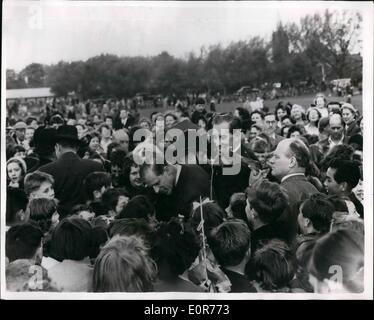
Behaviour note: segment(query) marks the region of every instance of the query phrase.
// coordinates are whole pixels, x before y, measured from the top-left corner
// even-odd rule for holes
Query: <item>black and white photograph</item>
[[[152,300],[198,299],[221,300],[373,300],[373,2],[295,1],[19,1],[4,0],[2,8],[1,186],[1,298],[7,300],[81,299]],[[193,308],[194,314],[229,315],[229,305],[213,305]],[[166,313],[170,316],[187,316],[190,309],[158,309],[153,304],[143,310],[145,315]]]

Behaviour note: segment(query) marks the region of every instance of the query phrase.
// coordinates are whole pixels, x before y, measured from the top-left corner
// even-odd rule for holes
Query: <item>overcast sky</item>
[[[109,53],[125,56],[141,55],[146,56],[156,55],[165,50],[176,57],[185,57],[188,52],[198,52],[201,46],[220,43],[226,45],[231,41],[244,40],[257,35],[270,39],[272,31],[276,28],[277,22],[299,22],[301,17],[318,12],[323,12],[325,8],[340,8],[356,9],[355,2],[335,3],[301,2],[282,3],[276,2],[259,3],[251,2],[124,2],[98,1],[87,2],[71,1],[46,1],[26,2],[10,0],[3,2],[3,38],[5,50],[5,67],[19,71],[32,62],[47,64],[56,63],[61,60],[67,61],[86,60],[91,57],[103,53]]]

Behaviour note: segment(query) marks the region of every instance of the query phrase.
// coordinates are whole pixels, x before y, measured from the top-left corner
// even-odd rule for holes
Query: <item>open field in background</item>
[[[264,101],[264,105],[269,107],[270,111],[275,111],[275,105],[280,101],[282,101],[299,104],[307,108],[313,101],[315,95],[306,95],[304,96],[292,97],[288,97],[283,99],[275,100],[268,100]],[[238,102],[224,102],[216,106],[217,112],[225,112],[234,111],[236,107],[242,106],[242,103]],[[173,111],[173,109],[157,108],[148,108],[146,109],[139,109],[140,117],[149,117],[152,112],[160,112]],[[362,95],[356,95],[352,97],[352,103],[359,111],[362,115]],[[345,97],[327,97],[328,102],[335,101],[343,101]],[[206,108],[209,110],[209,107]]]

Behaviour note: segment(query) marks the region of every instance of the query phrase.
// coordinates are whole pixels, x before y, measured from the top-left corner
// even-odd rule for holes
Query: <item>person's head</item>
[[[145,185],[153,188],[156,193],[159,193],[169,195],[171,194],[174,188],[175,184],[176,169],[174,166],[167,164],[168,165],[158,164],[147,164],[145,163],[140,166],[140,176]]]
[[[333,114],[340,114],[341,116],[341,107],[340,103],[336,102],[330,102],[327,107],[328,109],[329,116],[331,116]]]
[[[266,180],[261,181],[254,191],[253,189],[247,189],[247,202],[246,209],[247,218],[251,226],[255,229],[259,226],[272,223],[278,219],[289,204],[288,197],[285,190],[278,184],[274,182],[270,182]]]
[[[49,122],[52,127],[57,129],[59,127],[65,124],[65,120],[61,114],[57,113],[56,113],[50,118]]]
[[[349,125],[355,120],[357,111],[352,105],[348,103],[344,103],[341,108],[342,116],[342,118],[345,124],[348,125]]]
[[[56,226],[59,222],[60,215],[57,211],[57,201],[54,199],[41,198],[31,199],[28,205],[27,209],[29,213],[29,218],[37,223],[43,232],[44,234],[50,230],[51,226]]]
[[[262,131],[262,127],[258,125],[254,124],[252,124],[249,133],[249,137],[251,140],[258,136]]]
[[[292,173],[297,173],[304,172],[309,167],[310,159],[310,152],[308,148],[302,140],[292,138],[294,139],[285,139],[279,142],[271,158],[268,162],[272,170],[272,175],[280,180],[285,176]]]
[[[226,213],[227,211],[229,217],[234,217],[232,218],[240,219],[246,222],[247,222],[246,213],[245,214],[246,200],[246,196],[244,192],[239,192],[231,195],[230,200],[229,206],[230,207],[226,208]]]
[[[227,217],[226,213],[217,203],[213,202],[203,203],[202,208],[199,206],[192,210],[191,218],[190,216],[189,222],[193,229],[193,230],[197,230],[197,229],[201,222],[201,210],[203,214],[204,226],[205,236],[209,237],[211,230],[221,224]]]
[[[9,180],[13,183],[19,183],[25,176],[27,168],[24,160],[18,157],[13,157],[7,161],[7,167],[6,165],[7,171],[7,176]]]
[[[315,103],[317,108],[321,108],[325,107],[326,99],[325,100],[324,96],[319,96],[315,99]]]
[[[110,116],[106,116],[105,119],[105,123],[111,130],[113,127],[113,118]]]
[[[251,235],[249,228],[243,220],[228,220],[212,230],[209,240],[209,245],[218,263],[224,267],[232,267],[237,266],[248,261],[250,257]]]
[[[28,220],[28,215],[26,209],[28,203],[28,199],[25,193],[22,189],[8,187],[6,194],[7,194],[6,201],[6,225],[11,226],[18,223],[24,222]]]
[[[293,125],[289,127],[287,134],[287,138],[298,138],[302,136],[304,132],[304,129],[301,127],[297,125]]]
[[[342,139],[344,134],[344,127],[343,123],[342,118],[339,114],[333,114],[329,119],[329,134],[331,139],[335,141],[338,141]]]
[[[119,118],[122,120],[128,118],[129,114],[128,110],[124,108],[122,108],[119,112]]]
[[[274,113],[277,121],[281,121],[281,120],[284,116],[288,115],[287,109],[286,107],[282,105],[278,105],[276,108]]]
[[[139,120],[139,126],[145,129],[150,130],[151,128],[151,121],[146,118],[143,118]]]
[[[29,126],[26,128],[25,135],[25,140],[30,141],[32,140],[34,135],[35,129],[34,127]]]
[[[118,219],[129,218],[142,218],[148,220],[152,215],[153,217],[154,213],[155,209],[153,205],[147,197],[142,195],[137,195],[129,200],[126,206],[119,212],[117,217]]]
[[[33,139],[30,143],[30,146],[33,146],[34,148],[35,153],[41,157],[46,157],[53,158],[55,155],[55,147],[56,129],[52,128],[46,128],[45,126],[41,126],[36,129],[34,133]]]
[[[166,113],[164,117],[165,122],[165,126],[167,127],[171,127],[177,120],[177,118],[174,114],[169,112],[170,113]]]
[[[323,117],[325,118],[321,118],[318,124],[319,137],[319,141],[320,141],[324,140],[328,138],[330,134],[329,121],[329,117]]]
[[[356,162],[349,160],[343,160],[336,158],[331,161],[327,170],[326,175],[326,179],[324,185],[329,195],[345,195],[350,193],[357,185],[361,177],[360,167]]]
[[[262,112],[258,110],[256,110],[251,113],[251,121],[257,124],[261,125],[264,119],[264,116]]]
[[[175,109],[175,114],[179,120],[183,118],[188,118],[189,116],[188,108],[184,106],[181,104],[176,104]]]
[[[242,123],[239,117],[234,117],[232,113],[228,113],[226,114],[219,114],[213,117],[213,130],[214,136],[213,134],[212,140],[223,153],[229,151],[230,147],[234,148],[233,143],[233,136],[234,130],[242,130]]]
[[[103,192],[101,199],[103,204],[108,211],[108,214],[115,216],[119,214],[124,208],[127,204],[129,200],[129,196],[127,194],[124,189],[119,189],[109,188]]]
[[[249,118],[251,118],[250,114],[248,110],[242,107],[237,107],[234,114],[235,116],[240,118],[243,121],[247,121],[252,120]]]
[[[333,214],[335,210],[334,206],[329,200],[327,196],[321,193],[311,195],[308,199],[301,203],[299,208],[298,223],[300,229],[303,234],[308,234],[316,232],[319,233],[325,233],[329,231],[332,219]]]
[[[52,257],[58,261],[62,261],[66,259],[79,261],[89,256],[91,243],[91,230],[92,228],[89,222],[76,216],[71,216],[60,221],[58,225],[55,228],[52,234],[50,246],[50,252]]]
[[[125,129],[121,129],[114,132],[113,133],[113,138],[114,142],[118,142],[120,144],[121,148],[125,150],[127,153],[129,150],[129,137],[128,133]]]
[[[99,149],[100,145],[100,135],[101,134],[94,132],[90,134],[91,137],[89,141],[89,145],[88,146],[91,150],[96,152]]]
[[[21,121],[18,121],[14,126],[16,137],[19,141],[23,141],[25,138],[25,134],[27,126],[25,122]]]
[[[155,264],[148,254],[148,250],[140,239],[135,236],[125,237],[127,236],[115,236],[102,248],[95,262],[93,274],[93,292],[143,292],[152,291],[157,272]]]
[[[291,109],[291,117],[294,121],[298,121],[302,120],[303,116],[305,112],[303,107],[297,104],[294,104]]]
[[[364,288],[364,237],[361,233],[347,229],[340,229],[327,234],[319,239],[318,239],[313,249],[309,264],[310,282],[313,286],[316,293],[347,293],[345,292],[357,293],[362,292]]]
[[[10,228],[6,233],[6,239],[5,243],[6,251],[6,256],[10,262],[20,259],[27,259],[31,260],[35,263],[40,263],[43,256],[42,243],[43,235],[42,231],[36,223],[31,221],[25,223],[16,225]]]
[[[197,118],[198,119],[197,124],[199,127],[200,128],[207,130],[208,128],[208,122],[206,118],[204,118],[206,117],[202,115]]]
[[[330,232],[333,231],[340,229],[346,229],[358,232],[364,236],[365,234],[365,227],[363,219],[360,218],[355,216],[348,213],[348,209],[347,208],[346,212],[342,211],[338,211],[334,212],[333,217],[331,224]],[[341,199],[338,200],[342,201]],[[343,203],[345,204],[344,200]]]
[[[364,133],[364,122],[362,117],[358,120],[361,131],[362,136]]]
[[[131,152],[135,149],[137,145],[143,142],[147,139],[151,137],[152,137],[152,131],[149,130],[141,127],[142,126],[135,125],[137,126],[132,126],[129,132],[129,151]],[[141,132],[145,135],[140,138],[140,142],[138,137],[136,140],[136,135],[139,131],[137,130],[142,130]]]
[[[317,108],[310,108],[307,112],[307,118],[308,122],[314,124],[312,125],[318,126],[318,123],[321,118],[321,114]]]
[[[111,187],[112,182],[110,174],[105,172],[93,172],[88,175],[84,181],[84,189],[88,200],[95,201],[101,200],[102,195],[105,191],[107,188]]]
[[[75,126],[67,125],[61,125],[63,126],[59,126],[56,130],[55,147],[55,153],[58,159],[63,153],[67,152],[72,152],[76,153],[82,144],[82,140],[80,140],[79,141],[77,128]]]
[[[38,127],[38,122],[36,118],[32,117],[28,117],[25,122],[27,123],[25,124],[29,127],[33,128],[35,131]]]
[[[101,123],[101,120],[100,115],[96,114],[94,114],[92,120],[93,125],[97,125]]]
[[[77,130],[79,140],[80,139],[81,139],[86,131],[85,125],[84,127],[82,124],[79,124],[75,125],[75,126]]]
[[[7,142],[6,151],[6,158],[9,159],[14,157],[19,158],[24,160],[26,157],[26,150],[22,145],[14,144],[13,145],[13,141],[10,143]]]
[[[290,282],[293,278],[295,273],[292,257],[292,251],[284,241],[277,239],[272,239],[255,252],[250,262],[250,269],[251,277],[258,282],[263,289],[270,291],[276,291],[288,286]]]
[[[199,98],[196,100],[195,107],[196,111],[201,112],[204,110],[206,102],[204,98]]]
[[[285,138],[287,138],[289,130],[291,126],[283,126],[281,129],[280,135]]]
[[[272,135],[275,131],[277,127],[276,118],[274,114],[270,113],[269,113],[264,116],[264,130],[268,135]]]
[[[54,199],[55,195],[54,188],[54,181],[53,177],[49,174],[39,171],[35,171],[30,173],[25,176],[24,185],[24,189],[29,198],[29,199],[42,198]]]
[[[72,209],[72,215],[74,215],[82,219],[87,221],[91,221],[95,218],[95,214],[90,207],[90,206],[82,204],[77,204],[79,205],[75,205]]]
[[[153,118],[154,118],[154,121],[153,122],[156,128],[160,128],[161,129],[165,127],[165,122],[164,115],[161,113],[156,113]]]
[[[155,232],[153,239],[153,245],[151,251],[151,255],[157,264],[159,278],[162,280],[175,278],[188,269],[195,260],[199,253],[200,248],[198,239],[195,234],[175,219],[173,219],[167,223],[161,223],[159,227]]]
[[[140,176],[140,167],[134,160],[132,154],[130,154],[124,159],[123,164],[123,174],[126,180],[128,180],[125,182],[131,186],[131,187],[136,188],[140,188],[144,186],[142,180]]]
[[[140,218],[124,218],[120,219],[115,219],[112,223],[109,229],[109,233],[110,237],[114,237],[115,235],[126,236],[132,236],[134,235],[142,239],[144,243],[148,246],[152,243],[152,238],[154,230],[151,226],[146,219]]]
[[[293,123],[293,122],[290,116],[286,115],[282,117],[281,120],[282,127],[288,127],[292,125]]]
[[[261,163],[263,167],[267,164],[267,161],[269,158],[271,150],[271,146],[267,143],[267,141],[261,138],[257,137],[252,140],[249,144],[249,148],[253,151],[257,158]]]
[[[106,243],[109,239],[106,227],[98,225],[96,227],[96,225],[92,227],[91,234],[91,240],[89,256],[92,259],[96,259],[96,258],[100,252],[101,249]]]
[[[107,124],[105,123],[101,125],[100,130],[101,137],[104,139],[108,139],[110,138],[112,134],[112,130],[110,126]]]
[[[319,164],[320,167],[323,172],[326,172],[329,166],[330,166],[330,162],[336,158],[338,158],[342,160],[353,160],[354,150],[352,146],[345,144],[339,144],[341,145],[336,145],[327,152],[327,153],[322,159]]]

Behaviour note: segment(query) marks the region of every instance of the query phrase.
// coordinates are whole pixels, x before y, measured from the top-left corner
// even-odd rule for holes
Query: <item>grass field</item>
[[[265,100],[264,105],[269,107],[270,111],[274,111],[276,104],[280,101],[282,101],[299,104],[307,108],[313,101],[315,95],[306,95],[304,96],[292,97],[276,100]],[[243,105],[239,102],[224,102],[216,106],[217,112],[225,112],[234,111],[236,107]],[[169,110],[173,111],[172,109],[158,108],[148,108],[146,109],[140,109],[139,111],[141,117],[149,117],[151,113],[156,112],[161,112],[163,113]],[[357,95],[352,97],[352,103],[359,111],[362,115],[362,95]],[[343,101],[343,97],[329,97],[327,102],[336,101]]]

